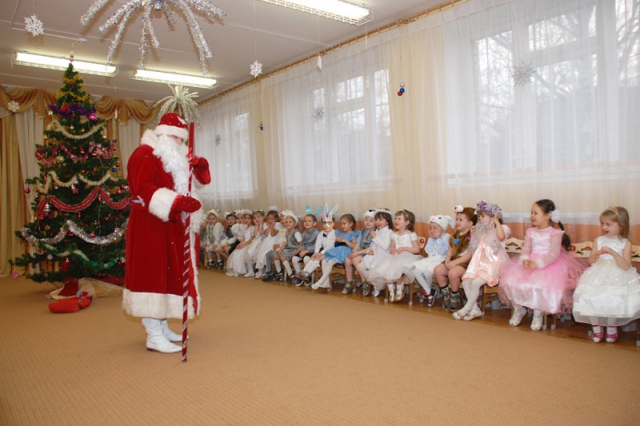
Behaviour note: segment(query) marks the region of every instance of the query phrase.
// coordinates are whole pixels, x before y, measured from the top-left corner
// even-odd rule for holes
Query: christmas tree
[[[127,181],[118,176],[119,160],[114,156],[116,149],[116,140],[107,140],[104,120],[97,117],[95,107],[89,95],[85,91],[84,82],[70,63],[62,78],[63,84],[56,94],[57,102],[51,105],[49,114],[53,116],[53,121],[44,132],[44,145],[36,144],[36,156],[40,169],[40,176],[26,180],[25,192],[35,191],[35,198],[32,204],[35,214],[32,221],[15,233],[32,247],[30,252],[14,260],[14,264],[21,266],[31,265],[34,272],[27,277],[37,282],[48,281],[52,282],[61,281],[67,277],[92,277],[113,282],[120,282],[124,276],[124,234],[129,213],[130,198]],[[37,268],[46,261],[59,263],[59,268]]]

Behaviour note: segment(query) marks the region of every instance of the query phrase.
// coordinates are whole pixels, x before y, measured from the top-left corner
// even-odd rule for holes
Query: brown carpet
[[[381,303],[363,303],[360,295],[320,294],[308,290],[238,278],[229,278],[217,272],[200,271],[204,314],[190,324],[189,361],[182,365],[179,354],[167,355],[145,351],[145,335],[139,320],[124,315],[119,297],[99,298],[86,310],[72,314],[50,314],[44,296],[53,287],[21,279],[0,279],[0,423],[4,425],[275,425],[514,424],[637,425],[640,421],[640,353],[631,342],[623,346],[591,343],[588,339],[558,338],[551,331],[532,333],[526,325],[516,328],[492,324],[486,319],[466,323],[454,321],[439,308],[411,310]],[[173,319],[172,326],[177,331],[179,321]]]

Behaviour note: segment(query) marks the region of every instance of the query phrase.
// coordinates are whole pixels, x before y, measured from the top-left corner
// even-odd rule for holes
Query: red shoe
[[[49,310],[53,313],[74,313],[80,310],[79,302],[77,297],[74,297],[66,299],[61,299],[55,302],[48,305]]]
[[[86,292],[82,292],[78,297],[78,304],[81,309],[85,309],[86,308],[91,304],[93,297]]]

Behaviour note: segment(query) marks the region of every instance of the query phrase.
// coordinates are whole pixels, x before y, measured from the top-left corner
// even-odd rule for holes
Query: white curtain
[[[140,123],[133,119],[130,119],[126,125],[118,124],[118,135],[117,135],[120,152],[120,158],[119,158],[124,178],[127,178],[126,170],[127,172],[127,163],[132,153],[140,144],[141,132],[140,127],[141,129]]]
[[[43,144],[44,119],[37,118],[33,109],[30,109],[26,111],[15,115],[17,136],[19,145],[20,163],[23,179],[27,179],[36,177],[40,175],[40,169],[35,154],[35,144]],[[26,195],[30,217],[33,213],[31,204],[35,195],[35,190]]]
[[[557,207],[570,213],[564,216],[565,221],[598,223],[598,214],[610,204],[623,205],[636,211],[640,205],[634,196],[640,159],[639,128],[635,122],[640,105],[639,76],[638,1],[612,0],[474,1],[443,13],[443,28],[447,139],[447,162],[443,171],[449,185],[463,198],[468,194],[480,194],[503,204],[509,212],[523,212],[522,220],[528,216],[528,206],[537,198],[554,198]],[[523,77],[519,84],[514,84],[518,75]]]
[[[639,0],[473,0],[396,29],[371,36],[323,56],[321,70],[315,60],[291,68],[202,106],[202,125],[196,148],[214,164],[214,184],[205,203],[226,210],[242,207],[261,208],[274,204],[302,213],[305,205],[340,204],[340,212],[359,213],[372,206],[411,209],[422,222],[434,213],[450,213],[456,203],[472,206],[481,198],[501,205],[510,221],[527,222],[530,205],[539,198],[552,198],[563,213],[563,222],[597,224],[598,213],[614,203],[640,214],[640,198],[634,196],[640,169],[640,126],[636,125],[640,102],[640,59]]]

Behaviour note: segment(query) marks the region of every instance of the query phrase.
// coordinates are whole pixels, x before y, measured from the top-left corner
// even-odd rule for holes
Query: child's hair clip
[[[459,205],[455,205],[454,210],[456,213],[460,213],[463,212],[464,208],[462,205],[458,204]]]

